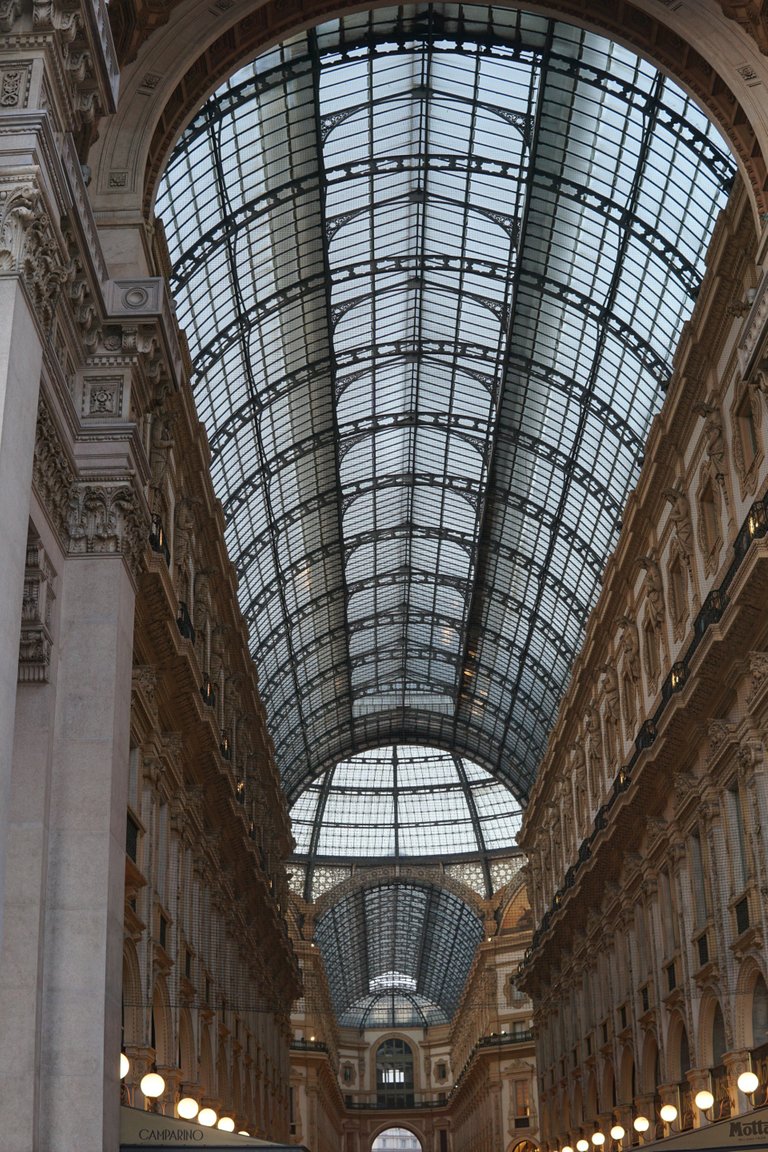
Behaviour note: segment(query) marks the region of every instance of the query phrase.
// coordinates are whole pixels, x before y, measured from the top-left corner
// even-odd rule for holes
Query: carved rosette
[[[125,558],[133,574],[139,573],[149,530],[149,516],[133,488],[123,481],[105,480],[101,482],[81,482],[73,485],[69,497],[66,524],[69,554],[73,556],[90,555],[120,555]]]

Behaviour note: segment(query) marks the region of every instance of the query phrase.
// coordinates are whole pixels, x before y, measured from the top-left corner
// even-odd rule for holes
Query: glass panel
[[[386,7],[327,22],[264,54],[230,78],[206,103],[179,140],[157,198],[174,267],[173,288],[194,361],[193,390],[211,444],[213,479],[222,504],[282,779],[290,797],[361,747],[404,739],[469,754],[526,800],[630,492],[637,481],[643,446],[704,271],[704,254],[736,169],[704,114],[672,83],[625,48],[572,26],[503,8],[445,4],[438,8]],[[474,813],[457,799],[421,821],[417,798],[404,801],[400,833],[392,833],[392,807],[371,792],[344,798],[336,781],[321,834],[326,853],[462,851],[481,834],[490,848],[515,819],[479,789]],[[295,812],[301,847],[312,816]]]

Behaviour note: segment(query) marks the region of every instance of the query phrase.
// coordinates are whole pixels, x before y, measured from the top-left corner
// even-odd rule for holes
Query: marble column
[[[127,782],[130,745],[130,715],[134,588],[117,539],[117,551],[71,556],[64,566],[61,594],[60,643],[54,735],[56,755],[52,774],[43,980],[39,1142],[34,1152],[112,1152],[119,1147],[119,1069]],[[89,499],[95,501],[99,493],[89,489]]]
[[[39,1078],[42,1021],[41,1004],[43,957],[44,897],[47,880],[48,836],[53,733],[52,728],[55,703],[57,647],[55,643],[36,667],[25,671],[42,673],[19,683],[16,703],[12,776],[8,808],[7,864],[4,895],[6,912],[5,927],[0,954],[0,1058],[0,1130],[8,1147],[23,1152],[38,1148]],[[62,559],[51,536],[44,545],[38,540],[30,549],[47,571],[50,583],[58,586],[52,572],[61,570]],[[57,627],[55,601],[44,611],[54,635]],[[42,515],[36,510],[35,519],[42,524]]]
[[[42,350],[35,321],[18,278],[0,276],[0,523],[2,527],[2,541],[0,545],[0,941],[3,933],[4,882],[7,841],[22,599],[37,407],[42,358]]]

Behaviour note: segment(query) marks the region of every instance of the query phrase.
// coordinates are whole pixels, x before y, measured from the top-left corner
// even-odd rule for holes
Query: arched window
[[[403,1039],[393,1038],[383,1042],[377,1050],[376,1061],[377,1107],[412,1107],[414,1103],[414,1061],[412,1049]]]
[[[752,1047],[756,1048],[768,1044],[768,987],[762,976],[758,976],[752,995],[752,1011],[751,1015],[752,1031]]]
[[[716,1004],[712,1022],[712,1066],[717,1067],[723,1063],[723,1057],[726,1050],[726,1042],[724,1018],[719,1004]]]
[[[686,1029],[683,1027],[680,1035],[679,1056],[679,1076],[680,1080],[685,1080],[687,1073],[691,1067],[689,1043]]]

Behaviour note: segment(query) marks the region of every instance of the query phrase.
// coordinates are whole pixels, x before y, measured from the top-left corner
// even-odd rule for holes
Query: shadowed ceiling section
[[[733,165],[720,138],[681,90],[627,50],[574,27],[512,10],[443,4],[380,9],[325,24],[257,59],[214,95],[189,126],[174,153],[158,201],[174,262],[174,292],[194,360],[193,393],[211,442],[214,484],[222,501],[278,762],[289,799],[337,762],[378,744],[430,744],[474,759],[526,799],[637,475],[650,422],[660,405],[682,325],[692,310],[712,229],[732,181]]]

